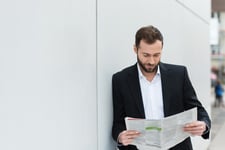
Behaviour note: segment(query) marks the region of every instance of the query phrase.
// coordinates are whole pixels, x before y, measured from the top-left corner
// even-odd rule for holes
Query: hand
[[[201,136],[204,132],[206,129],[206,123],[203,121],[194,121],[194,122],[186,124],[184,127],[184,131],[187,132],[188,132],[193,135],[195,136],[198,135],[196,136]]]
[[[140,137],[140,132],[133,130],[126,130],[122,131],[119,135],[118,140],[118,142],[125,146],[129,145],[130,144],[131,144],[135,137],[136,139],[139,135]]]

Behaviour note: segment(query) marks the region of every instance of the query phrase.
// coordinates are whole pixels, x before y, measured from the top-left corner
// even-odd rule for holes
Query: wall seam
[[[204,22],[205,24],[209,25],[209,22],[205,19],[192,9],[183,3],[179,0],[175,0],[175,2],[182,6],[184,8],[191,13],[197,18]]]
[[[96,13],[95,11],[96,19],[96,25],[95,23],[96,27],[95,26],[96,30],[95,33],[96,35],[96,132],[97,140],[96,138],[97,142],[97,150],[99,150],[99,116],[98,101],[98,0],[96,0],[96,6],[95,4]]]

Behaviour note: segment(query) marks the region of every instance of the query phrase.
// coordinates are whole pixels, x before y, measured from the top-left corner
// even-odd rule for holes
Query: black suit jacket
[[[206,122],[208,128],[208,132],[201,136],[206,139],[209,138],[209,131],[211,124],[209,117],[206,111],[200,102],[197,98],[195,91],[189,79],[186,67],[182,66],[175,65],[162,63],[159,64],[161,77],[162,86],[162,90],[164,109],[164,115],[165,117],[179,113],[192,108],[197,107],[198,114],[197,119]],[[131,117],[140,118],[145,118],[144,108],[142,98],[138,74],[137,64],[134,65],[114,74],[112,79],[113,99],[113,119],[112,136],[116,142],[119,134],[119,133],[126,129],[124,118],[127,116]],[[171,149],[172,150],[192,150],[190,138],[188,138],[182,142]],[[136,150],[135,146],[130,145],[128,146],[120,146],[119,148],[122,150]]]

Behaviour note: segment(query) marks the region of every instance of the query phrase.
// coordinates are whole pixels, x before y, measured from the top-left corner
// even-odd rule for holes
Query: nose
[[[155,62],[153,57],[151,55],[148,60],[148,64],[149,64],[153,65]]]

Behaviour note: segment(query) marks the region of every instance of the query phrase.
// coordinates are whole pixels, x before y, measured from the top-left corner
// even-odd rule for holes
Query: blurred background
[[[223,150],[224,144],[224,143],[221,139],[225,137],[224,131],[225,133],[224,124],[225,120],[224,99],[224,95],[225,73],[225,1],[223,0],[212,0],[211,3],[211,11],[210,32],[210,37],[211,59],[211,110],[212,122],[211,143],[208,149],[211,150]]]
[[[212,79],[218,78],[219,79],[224,83],[225,77],[224,79],[225,73],[225,30],[225,1],[223,0],[212,0],[212,7],[210,27],[210,36],[211,56],[211,60],[212,64],[211,68],[212,74]],[[212,83],[212,87],[213,85],[215,83]]]

